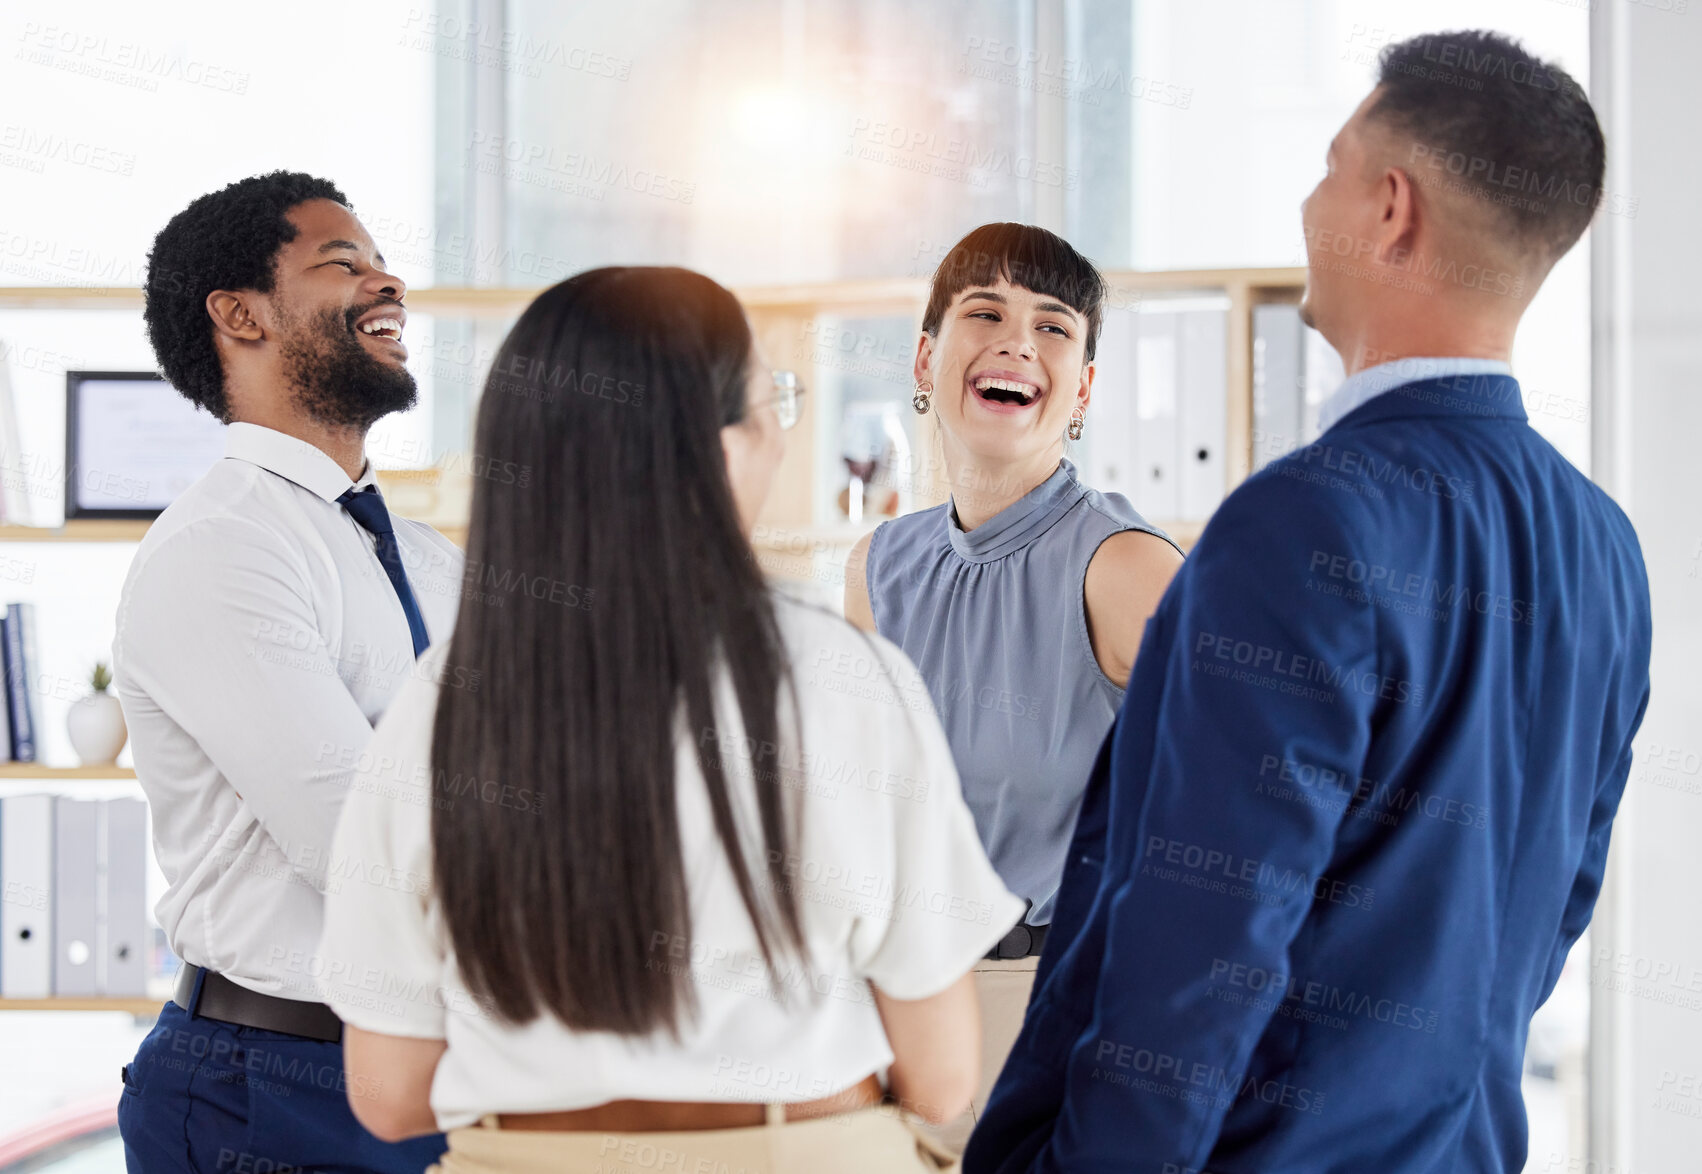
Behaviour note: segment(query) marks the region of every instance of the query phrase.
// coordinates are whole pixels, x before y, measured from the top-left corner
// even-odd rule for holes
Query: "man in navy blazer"
[[[1303,314],[1343,354],[1351,377],[1324,408],[1323,435],[1253,475],[1222,504],[1148,625],[1120,715],[1092,776],[1025,1025],[966,1152],[966,1172],[1062,1171],[1143,1174],[1433,1174],[1520,1170],[1528,1142],[1519,1081],[1529,1024],[1591,914],[1648,689],[1651,611],[1638,543],[1625,514],[1531,428],[1508,362],[1518,321],[1548,271],[1582,234],[1599,202],[1605,151],[1594,111],[1573,79],[1496,34],[1424,35],[1384,51],[1378,84],[1330,145],[1327,174],[1302,209],[1311,271]]]

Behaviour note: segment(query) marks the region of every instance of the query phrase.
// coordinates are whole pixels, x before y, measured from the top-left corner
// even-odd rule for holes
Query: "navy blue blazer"
[[[1591,915],[1649,686],[1650,603],[1638,542],[1624,513],[1529,427],[1516,381],[1506,376],[1462,376],[1406,384],[1355,408],[1317,441],[1267,466],[1226,498],[1149,622],[1122,708],[1091,777],[1028,1015],[965,1156],[966,1173],[1056,1171],[1132,1174],[1431,1174],[1520,1170],[1528,1138],[1519,1082],[1529,1023]]]

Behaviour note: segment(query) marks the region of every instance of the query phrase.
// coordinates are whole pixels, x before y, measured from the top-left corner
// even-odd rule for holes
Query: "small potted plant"
[[[68,732],[73,748],[84,765],[112,765],[125,744],[128,734],[119,699],[109,691],[111,676],[106,664],[97,662],[91,675],[92,692],[73,703],[68,716]]]

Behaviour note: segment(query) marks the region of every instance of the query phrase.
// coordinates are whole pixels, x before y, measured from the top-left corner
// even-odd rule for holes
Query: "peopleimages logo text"
[[[1220,850],[1152,834],[1148,835],[1144,856],[1149,863],[1155,861],[1231,881],[1251,884],[1269,893],[1280,894],[1309,893],[1312,897],[1351,908],[1372,908],[1375,894],[1371,887],[1333,879],[1322,874],[1317,875]]]
[[[1321,659],[1210,632],[1201,632],[1195,640],[1194,654],[1231,662],[1257,672],[1308,681],[1401,703],[1421,700],[1422,690],[1412,682],[1368,671],[1333,665]]]
[[[1331,444],[1315,443],[1293,452],[1293,458],[1307,465],[1316,463],[1325,470],[1363,479],[1374,483],[1398,486],[1449,500],[1472,501],[1475,487],[1473,480],[1428,469],[1422,466],[1413,467],[1406,464],[1349,448],[1339,448]]]

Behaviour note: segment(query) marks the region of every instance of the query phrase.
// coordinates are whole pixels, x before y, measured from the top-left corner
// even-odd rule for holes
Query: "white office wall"
[[[1609,1031],[1596,1037],[1616,1084],[1614,1099],[1598,1107],[1594,1174],[1661,1174],[1698,1169],[1702,1153],[1702,750],[1702,466],[1702,241],[1694,214],[1702,173],[1695,113],[1702,105],[1702,12],[1695,0],[1616,1],[1597,14],[1595,51],[1605,69],[1602,103],[1614,166],[1608,185],[1635,199],[1636,215],[1617,218],[1599,261],[1597,335],[1613,356],[1598,366],[1598,473],[1628,508],[1641,539],[1654,608],[1653,696],[1636,747],[1636,760],[1615,836],[1612,881],[1593,941],[1592,978]]]
[[[1151,269],[1305,265],[1299,205],[1320,179],[1327,143],[1374,85],[1381,49],[1415,34],[1462,28],[1491,28],[1520,39],[1528,49],[1585,80],[1590,73],[1590,8],[1629,0],[1222,0],[1212,3],[1136,0],[1134,29],[1136,74],[1173,83],[1189,96],[1185,110],[1149,100],[1132,102],[1132,255],[1135,268]],[[1588,472],[1589,256],[1580,246],[1545,280],[1516,337],[1513,360],[1533,426],[1579,467]]]

